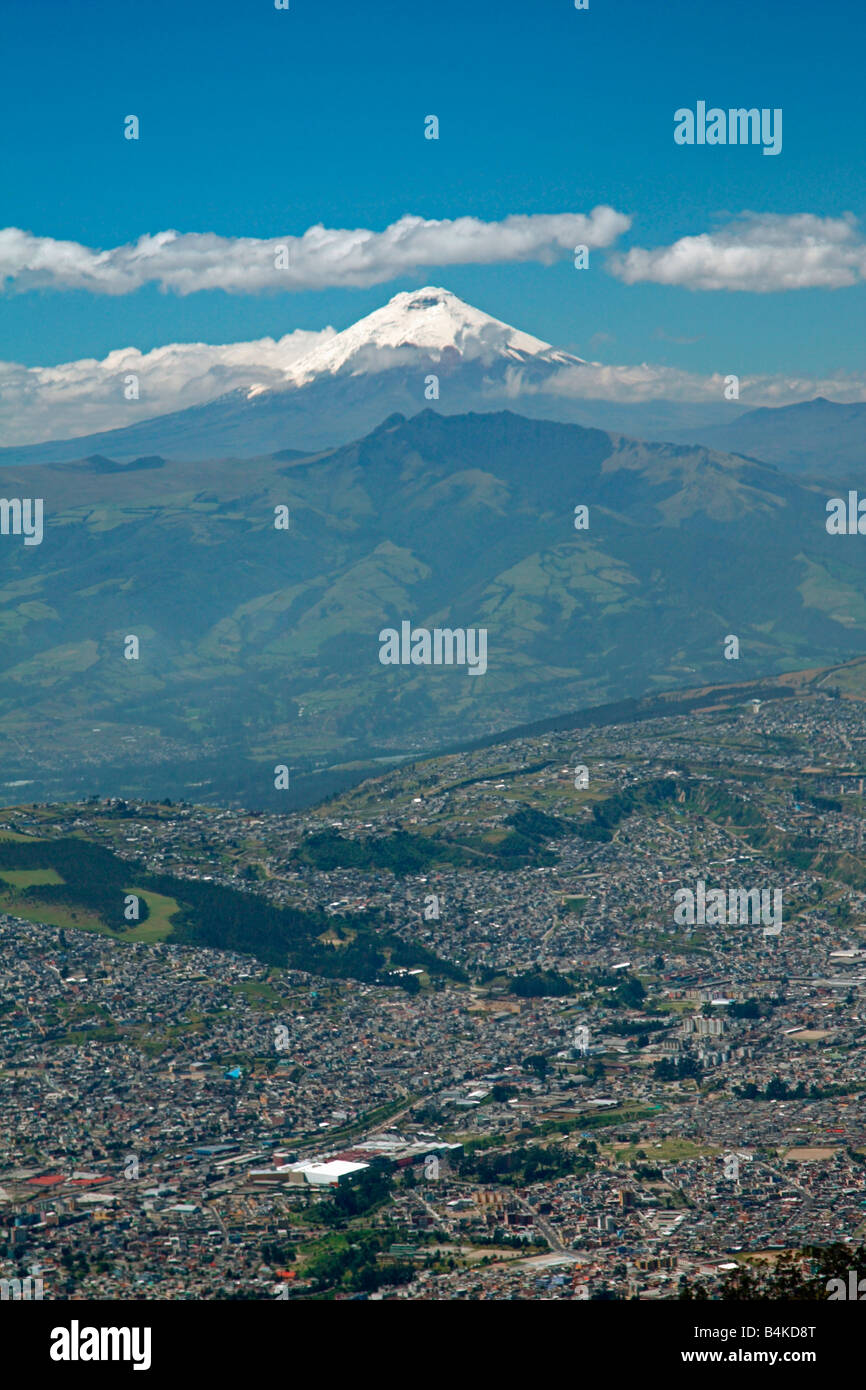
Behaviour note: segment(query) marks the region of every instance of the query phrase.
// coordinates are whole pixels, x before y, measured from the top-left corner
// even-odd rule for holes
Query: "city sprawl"
[[[48,1299],[396,1297],[407,1299],[678,1297],[723,1290],[726,1280],[790,1251],[807,1274],[809,1247],[858,1246],[866,1230],[866,1011],[866,868],[862,830],[866,705],[818,682],[810,693],[741,703],[729,691],[689,714],[530,737],[404,765],[310,810],[287,815],[92,798],[78,804],[8,808],[0,821],[0,1133],[0,1276]],[[281,958],[255,933],[237,950],[219,924],[264,904],[315,935],[316,969],[298,969],[294,944]],[[117,907],[75,895],[74,847],[112,857]],[[781,894],[777,928],[758,912],[711,911],[716,901],[758,907],[761,893]],[[193,893],[229,893],[232,910],[211,921],[217,900]],[[683,892],[708,905],[683,922]]]

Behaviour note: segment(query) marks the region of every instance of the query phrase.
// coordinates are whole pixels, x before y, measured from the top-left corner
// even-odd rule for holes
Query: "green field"
[[[45,869],[21,870],[6,870],[0,874],[0,880],[11,885],[16,889],[23,889],[28,887],[49,884],[60,884],[64,882],[61,876],[52,868]]]
[[[142,924],[122,932],[123,940],[150,943],[164,939],[171,933],[173,926],[172,917],[181,910],[175,898],[166,896],[149,889],[145,890],[133,885],[128,891],[138,896],[148,904],[149,916]]]
[[[249,1004],[267,1009],[276,1008],[285,1004],[285,997],[266,981],[251,980],[232,986],[232,992],[243,996]]]
[[[140,925],[116,931],[109,927],[98,914],[82,906],[76,907],[64,903],[44,901],[37,897],[24,896],[24,890],[45,885],[63,885],[66,881],[54,868],[4,869],[0,874],[0,885],[5,885],[6,892],[0,886],[0,909],[32,922],[62,928],[73,928],[121,936],[125,940],[151,943],[166,938],[173,929],[172,916],[180,911],[177,899],[131,885],[124,893],[136,894],[148,905],[149,915]]]
[[[657,1162],[670,1162],[701,1157],[712,1157],[723,1152],[720,1147],[695,1144],[688,1140],[675,1137],[668,1137],[662,1140],[655,1140],[651,1137],[645,1137],[638,1142],[625,1145],[613,1143],[600,1146],[602,1152],[620,1162],[633,1160],[650,1163]],[[638,1149],[646,1155],[645,1160],[637,1160]]]
[[[14,877],[21,882],[4,893],[0,892],[0,910],[33,923],[61,928],[72,928],[89,931],[106,932],[105,926],[97,914],[82,907],[73,908],[64,904],[44,902],[37,898],[23,897],[18,889],[34,884],[63,883],[59,877],[47,878],[53,871],[7,871],[2,877],[4,881]]]

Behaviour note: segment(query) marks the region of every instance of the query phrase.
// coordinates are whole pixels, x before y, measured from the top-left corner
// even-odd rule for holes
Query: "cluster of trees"
[[[644,1163],[635,1164],[634,1170],[636,1178],[641,1180],[656,1181],[662,1179],[663,1173],[660,1167]]]
[[[73,1277],[84,1277],[89,1271],[91,1262],[87,1254],[84,1250],[65,1245],[60,1250],[60,1260],[62,1268]]]
[[[506,823],[519,834],[533,840],[565,838],[575,833],[577,823],[564,817],[555,817],[530,807],[524,807],[507,818]]]
[[[676,796],[677,786],[674,779],[653,779],[630,789],[616,794],[596,804],[593,809],[592,821],[576,826],[576,832],[582,839],[609,841],[615,828],[638,809],[653,809],[673,800]]]
[[[296,859],[322,870],[353,868],[363,872],[391,871],[398,877],[427,871],[442,864],[464,867],[499,865],[516,868],[530,863],[548,865],[556,862],[556,856],[542,846],[544,840],[572,832],[563,821],[529,809],[516,813],[506,821],[508,833],[494,845],[479,838],[464,842],[409,832],[399,829],[387,835],[374,835],[363,838],[348,838],[332,828],[305,836],[294,855]]]
[[[520,997],[564,997],[574,995],[581,988],[607,989],[600,1002],[610,1009],[622,1008],[637,1009],[644,1005],[646,994],[643,984],[637,977],[627,973],[598,971],[592,972],[575,971],[570,977],[553,970],[536,969],[511,978],[510,992]],[[631,1031],[644,1032],[646,1025],[635,1024],[631,1026]],[[621,1025],[613,1030],[619,1033],[625,1033],[630,1025]],[[490,976],[494,977],[496,972],[490,971]]]
[[[562,1145],[546,1147],[533,1145],[517,1147],[493,1153],[471,1152],[457,1161],[457,1172],[461,1178],[473,1178],[484,1184],[496,1184],[521,1187],[563,1176],[582,1176],[593,1171],[593,1162],[588,1153],[571,1150]]]
[[[846,1094],[850,1091],[851,1087],[843,1083],[836,1085],[831,1084],[822,1086],[812,1083],[807,1087],[804,1082],[800,1082],[793,1088],[775,1073],[762,1090],[754,1083],[748,1083],[741,1087],[734,1087],[735,1094],[745,1099],[772,1100],[803,1099],[818,1100]]]
[[[331,927],[331,919],[324,912],[288,907],[276,907],[262,897],[200,880],[179,879],[162,874],[140,877],[143,886],[176,899],[182,910],[174,923],[173,940],[254,955],[265,963],[280,966],[290,965],[328,975],[339,973],[327,967],[327,962],[344,961],[352,946],[336,951],[315,940]],[[372,973],[360,977],[372,979],[385,964],[385,957],[372,946],[362,941],[357,950],[360,967]],[[355,919],[348,915],[341,919],[344,925],[355,926]],[[367,920],[358,919],[360,929],[369,929]]]
[[[773,1012],[774,1004],[770,1001],[759,1001],[755,999],[748,999],[741,1002],[735,1002],[729,1005],[727,1011],[730,1017],[741,1019],[756,1020],[763,1017],[767,1017]]]
[[[807,798],[815,808],[827,812],[841,812],[843,809],[843,803],[841,798],[828,797],[812,794]]]
[[[261,1250],[262,1261],[274,1269],[283,1269],[292,1264],[296,1258],[297,1252],[294,1246],[284,1241],[272,1241],[263,1243]]]
[[[523,1060],[523,1065],[529,1070],[535,1073],[542,1082],[547,1075],[549,1068],[549,1063],[547,1057],[543,1054],[539,1053],[537,1054],[529,1054]]]
[[[554,817],[530,807],[523,807],[505,819],[507,834],[493,845],[479,839],[463,842],[475,852],[467,862],[476,866],[490,867],[484,863],[485,858],[494,866],[515,869],[528,866],[549,866],[558,863],[558,856],[547,847],[546,841],[560,839],[576,832],[577,826],[565,818]]]
[[[63,882],[56,884],[35,884],[22,890],[22,896],[29,900],[62,905],[96,914],[109,929],[122,930],[130,924],[124,918],[124,898],[130,883],[137,880],[138,863],[123,860],[104,847],[81,839],[62,838],[32,842],[0,842],[0,869],[28,870],[53,869]],[[139,904],[139,923],[145,921],[149,913],[146,901],[142,897]]]
[[[703,812],[713,822],[734,824],[749,831],[748,842],[754,844],[753,834],[761,833],[762,817],[760,810],[752,803],[740,796],[734,795],[723,786],[707,783],[701,783],[695,788],[692,798],[693,810]]]
[[[406,942],[395,935],[377,929],[381,918],[374,913],[329,916],[323,912],[289,906],[277,907],[258,895],[199,880],[176,879],[168,875],[138,875],[142,886],[178,900],[182,911],[173,924],[172,940],[252,955],[266,964],[285,966],[332,978],[350,978],[396,985],[402,978],[388,975],[389,965],[385,950],[391,950],[391,966],[418,967],[453,978],[465,978],[462,972],[425,948]],[[318,939],[320,935],[336,929],[345,942],[337,950]]]
[[[543,840],[532,838],[510,829],[505,837],[493,846],[487,845],[479,846],[497,867],[516,869],[529,866],[553,866],[559,861],[557,855],[544,847]]]
[[[419,944],[407,942],[401,938],[388,933],[382,933],[379,938],[384,946],[389,947],[391,965],[408,968],[421,967],[425,969],[431,974],[436,974],[457,981],[465,981],[469,977],[462,968],[448,961],[442,960],[433,952]]]
[[[355,1218],[366,1215],[388,1199],[393,1186],[389,1164],[385,1161],[373,1161],[369,1167],[340,1182],[333,1195],[316,1207],[316,1219],[325,1225],[335,1227],[340,1226]]]
[[[612,994],[607,995],[603,1001],[607,1007],[637,1009],[641,1007],[645,998],[645,990],[643,985],[637,977],[629,974],[620,972],[617,985]]]
[[[847,1294],[849,1270],[863,1270],[866,1257],[866,1247],[855,1248],[839,1243],[824,1247],[807,1246],[796,1252],[784,1251],[773,1266],[765,1265],[756,1266],[742,1265],[727,1275],[717,1295],[722,1301],[828,1301],[834,1290],[827,1287],[831,1280],[841,1280]],[[691,1282],[684,1275],[680,1280],[678,1298],[682,1300],[706,1300],[710,1296],[702,1281]]]
[[[513,978],[511,985],[511,992],[519,997],[561,997],[575,994],[575,986],[568,978],[553,970],[544,971],[536,970]]]
[[[676,1028],[676,1024],[664,1023],[649,1025],[644,1022],[623,1020],[615,1021],[605,1022],[605,1031],[621,1037],[637,1037],[639,1047],[645,1046],[651,1037],[663,1034]]]
[[[700,1082],[703,1072],[702,1063],[696,1058],[689,1056],[682,1056],[677,1058],[664,1058],[653,1065],[653,1073],[656,1078],[662,1081],[671,1081],[691,1078]]]
[[[313,1260],[304,1272],[312,1281],[319,1292],[336,1289],[358,1293],[372,1292],[385,1285],[396,1285],[409,1283],[415,1274],[412,1265],[406,1261],[382,1261],[378,1256],[393,1239],[393,1233],[361,1232],[353,1235],[351,1243],[344,1248],[324,1251]]]

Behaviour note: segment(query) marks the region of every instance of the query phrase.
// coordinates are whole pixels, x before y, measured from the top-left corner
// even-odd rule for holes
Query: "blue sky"
[[[833,218],[863,214],[866,122],[862,72],[864,21],[860,7],[837,0],[696,5],[693,0],[590,0],[589,11],[576,11],[571,0],[440,0],[426,7],[401,1],[293,0],[287,13],[262,0],[75,4],[6,0],[0,90],[0,226],[107,249],[168,229],[242,237],[300,236],[312,224],[380,231],[404,215],[498,221],[510,215],[584,212],[606,203],[634,220],[614,249],[660,246],[710,230],[741,212]],[[605,361],[663,363],[696,372],[823,373],[866,371],[864,285],[753,293],[621,280],[604,270],[604,253],[593,253],[590,272],[577,273],[570,262],[431,267],[372,286],[254,294],[207,290],[183,296],[148,285],[122,296],[52,288],[0,295],[0,359],[35,366],[96,357],[132,343],[143,351],[174,341],[228,342],[351,323],[402,289],[441,283],[479,307],[556,344]],[[673,112],[700,99],[721,106],[782,107],[785,143],[777,158],[752,147],[677,147],[673,140]],[[141,140],[123,140],[123,117],[132,112],[141,118]],[[440,140],[424,141],[423,119],[432,112],[441,120]]]

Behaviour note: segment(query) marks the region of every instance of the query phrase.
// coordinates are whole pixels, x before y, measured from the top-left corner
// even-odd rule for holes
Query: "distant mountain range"
[[[777,465],[789,473],[832,479],[836,486],[847,480],[858,481],[866,461],[866,402],[841,404],[819,397],[810,401],[783,407],[752,409],[730,423],[719,426],[705,425],[671,431],[671,438],[691,442],[699,442],[724,451],[744,454]]]
[[[442,416],[429,409],[409,420],[394,415],[358,441],[329,451],[190,463],[147,454],[127,464],[103,454],[68,465],[0,466],[2,496],[44,498],[45,534],[40,546],[13,535],[0,538],[0,797],[19,802],[33,785],[44,800],[94,790],[130,794],[145,772],[165,792],[273,805],[273,768],[286,763],[293,777],[336,764],[428,751],[584,706],[706,682],[743,681],[859,656],[866,636],[866,552],[858,538],[827,535],[825,487],[788,477],[774,467],[694,446],[639,443],[607,432],[501,413]],[[405,621],[416,627],[486,628],[489,669],[474,679],[459,667],[380,664],[379,632]],[[740,638],[740,659],[727,661],[722,649],[729,634]],[[126,637],[139,638],[140,659],[124,659]],[[275,507],[289,508],[289,529],[275,529]],[[574,529],[577,506],[588,507],[589,529]]]

